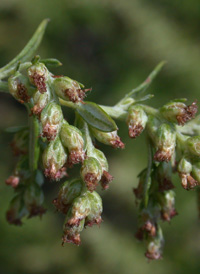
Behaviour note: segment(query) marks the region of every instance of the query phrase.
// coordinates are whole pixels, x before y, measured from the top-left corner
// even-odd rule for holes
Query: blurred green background
[[[40,22],[47,17],[51,19],[44,39],[38,53],[44,58],[51,57],[58,58],[64,66],[52,72],[59,74],[64,74],[84,83],[86,87],[92,87],[93,91],[87,98],[101,104],[111,105],[117,102],[121,96],[143,81],[150,71],[162,60],[168,60],[167,64],[149,90],[156,97],[147,103],[157,107],[173,98],[186,97],[191,101],[199,98],[200,74],[200,38],[199,34],[200,18],[200,0],[150,0],[82,0],[78,1],[66,0],[0,0],[0,67],[6,64],[22,49]],[[199,259],[200,249],[200,224],[196,207],[195,192],[187,192],[183,190],[177,177],[174,178],[176,186],[178,216],[169,224],[164,223],[163,227],[166,241],[163,260],[148,263],[144,257],[144,246],[134,238],[137,219],[132,187],[137,185],[137,174],[146,164],[146,150],[143,136],[137,140],[128,140],[126,125],[119,123],[121,139],[126,143],[126,150],[121,151],[101,146],[109,159],[111,173],[115,178],[109,190],[102,193],[104,205],[103,222],[100,228],[96,227],[90,228],[82,232],[82,245],[78,247],[69,244],[62,248],[61,243],[63,216],[55,213],[51,202],[58,190],[60,184],[47,182],[45,186],[47,213],[40,222],[39,218],[27,220],[21,228],[8,225],[5,220],[5,211],[14,192],[3,184],[14,168],[14,162],[9,146],[11,136],[2,133],[0,137],[0,206],[0,273],[70,273],[98,273],[115,274],[150,273],[199,273],[200,263]],[[7,94],[0,94],[0,129],[26,123],[27,119],[25,109]],[[69,121],[73,122],[73,114],[69,109],[65,114]]]

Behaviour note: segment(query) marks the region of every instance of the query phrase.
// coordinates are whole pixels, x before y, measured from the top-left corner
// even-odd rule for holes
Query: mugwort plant
[[[197,112],[197,105],[196,101],[190,105],[186,105],[186,99],[176,99],[157,109],[148,106],[143,102],[153,97],[150,93],[146,95],[144,93],[163,66],[164,62],[158,65],[142,84],[127,94],[115,106],[104,106],[84,100],[85,96],[91,89],[85,88],[83,84],[66,76],[55,75],[48,69],[62,65],[57,59],[42,59],[35,54],[44,34],[48,20],[44,20],[39,26],[32,38],[21,52],[10,62],[0,69],[0,90],[11,94],[19,103],[24,105],[27,110],[29,123],[24,126],[10,128],[6,130],[14,135],[11,147],[18,160],[11,176],[6,180],[6,184],[14,189],[14,196],[10,203],[6,216],[8,223],[21,226],[23,218],[27,217],[42,216],[46,211],[43,206],[44,195],[41,187],[44,180],[43,174],[52,181],[57,181],[67,176],[67,169],[79,164],[80,170],[76,178],[68,178],[61,186],[53,202],[56,209],[65,215],[62,243],[73,243],[77,245],[81,243],[80,234],[84,227],[102,223],[101,215],[103,210],[101,197],[96,190],[100,184],[103,190],[107,190],[113,178],[110,174],[107,159],[103,152],[95,146],[95,140],[115,148],[124,149],[124,144],[118,135],[118,128],[114,120],[124,121],[127,125],[129,137],[133,139],[145,132],[148,149],[148,166],[138,174],[139,184],[134,190],[138,212],[138,228],[136,236],[139,240],[144,240],[147,248],[145,255],[148,259],[161,259],[164,240],[161,227],[161,221],[169,222],[176,215],[174,186],[172,182],[172,174],[178,172],[182,186],[185,190],[198,189],[200,184],[200,116],[195,116]],[[75,120],[74,125],[69,124],[62,110],[66,107],[73,109],[75,113]]]

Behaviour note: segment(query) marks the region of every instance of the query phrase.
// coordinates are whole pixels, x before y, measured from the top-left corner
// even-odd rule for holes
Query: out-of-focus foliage
[[[51,18],[45,37],[39,52],[42,58],[54,57],[62,61],[63,67],[55,69],[55,73],[68,75],[93,88],[93,92],[87,98],[101,104],[114,104],[123,94],[139,84],[159,61],[164,60],[169,62],[151,87],[151,93],[156,94],[151,104],[157,107],[176,97],[186,97],[190,100],[199,99],[200,49],[199,27],[200,19],[200,5],[198,0],[183,1],[155,0],[151,1],[143,0],[109,0],[105,1],[91,0],[59,0],[55,1],[43,0],[28,1],[24,0],[0,0],[0,67],[4,65],[18,53],[30,37],[38,24],[42,19],[47,17]],[[110,163],[110,170],[115,179],[108,191],[103,193],[104,213],[101,228],[95,228],[85,231],[82,235],[83,243],[79,248],[69,244],[62,248],[60,241],[60,234],[63,218],[54,214],[54,209],[51,203],[59,188],[59,184],[47,182],[44,187],[47,194],[46,203],[48,210],[42,221],[38,219],[26,221],[23,227],[18,228],[8,225],[5,220],[5,211],[11,196],[11,190],[6,187],[4,183],[14,165],[9,146],[9,135],[2,133],[0,139],[1,156],[0,161],[0,199],[1,203],[0,218],[0,268],[2,273],[112,273],[178,273],[199,273],[200,229],[194,191],[187,193],[182,189],[178,178],[174,178],[176,186],[177,198],[177,209],[180,214],[174,219],[172,225],[164,224],[166,243],[164,260],[146,264],[142,245],[135,240],[134,235],[136,228],[136,214],[132,187],[137,185],[137,173],[146,166],[145,149],[142,144],[143,140],[129,140],[126,127],[122,125],[121,136],[128,148],[124,151],[114,151],[110,148],[105,147]],[[0,128],[27,123],[24,109],[8,95],[0,94]],[[68,117],[74,118],[69,111]]]

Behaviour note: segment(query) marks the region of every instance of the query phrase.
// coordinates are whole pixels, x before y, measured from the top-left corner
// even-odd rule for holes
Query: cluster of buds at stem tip
[[[156,152],[154,156],[154,160],[159,162],[166,161],[166,162],[170,161],[174,153],[176,144],[176,133],[173,127],[170,125],[166,123],[160,123],[156,117],[150,116],[148,120],[148,131],[154,145],[157,151]]]
[[[15,74],[9,77],[8,82],[9,91],[13,96],[13,97],[21,103],[27,103],[29,102],[31,97],[30,86],[29,80],[23,75],[17,71]]]
[[[136,234],[135,235],[136,238],[141,241],[145,238],[148,237],[155,237],[157,232],[157,224],[156,219],[152,217],[152,215],[149,211],[143,210],[140,212],[139,219],[139,228]]]
[[[53,180],[57,180],[63,178],[61,177],[66,176],[66,169],[64,166],[67,160],[67,154],[64,147],[63,146],[59,137],[56,137],[56,139],[48,144],[43,153],[43,165],[45,170],[44,172],[46,177],[48,177]]]
[[[108,132],[104,132],[97,129],[91,127],[91,129],[92,133],[97,140],[102,143],[107,145],[111,145],[114,148],[122,148],[122,150],[125,146],[123,142],[121,140],[117,133],[117,129],[116,131]]]
[[[148,118],[145,112],[141,106],[140,105],[136,105],[130,107],[128,112],[127,121],[129,133],[129,137],[131,138],[135,138],[141,134],[141,133],[144,129],[146,125]]]
[[[77,245],[80,245],[81,241],[80,237],[80,233],[86,225],[87,226],[91,226],[94,224],[100,224],[102,220],[101,218],[102,208],[102,201],[98,193],[94,192],[90,193],[91,192],[87,191],[85,193],[78,197],[74,199],[73,203],[68,211],[65,222],[63,228],[64,236],[63,234],[62,242],[63,244],[67,242],[73,243]]]
[[[27,72],[28,74],[29,79],[32,85],[33,84],[38,89],[40,93],[45,93],[47,90],[47,84],[46,86],[48,79],[49,73],[46,67],[43,63],[42,63],[37,62],[30,67],[29,67]]]
[[[160,114],[161,112],[164,117],[164,118],[173,123],[178,123],[179,125],[183,125],[190,120],[194,118],[197,112],[197,103],[195,102],[188,106],[183,103],[184,102],[173,101],[165,105],[160,109]]]
[[[71,101],[74,103],[82,102],[85,97],[87,91],[91,91],[91,89],[85,89],[83,88],[84,86],[76,81],[71,79],[70,78],[65,76],[63,76],[53,79],[53,87],[57,95],[58,96],[63,99],[67,101]]]
[[[61,128],[60,133],[60,137],[63,144],[68,150],[69,154],[68,158],[68,162],[69,166],[73,166],[73,165],[83,161],[85,159],[84,142],[81,131],[76,127],[68,124],[66,121],[64,121]]]
[[[41,114],[41,118],[42,130],[42,136],[47,138],[48,141],[54,140],[60,130],[61,126],[62,126],[63,118],[62,110],[59,104],[58,104],[54,102],[50,102],[43,110]]]

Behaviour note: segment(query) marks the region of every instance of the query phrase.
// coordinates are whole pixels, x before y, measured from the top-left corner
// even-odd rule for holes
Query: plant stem
[[[148,196],[149,189],[151,185],[151,178],[152,162],[152,152],[151,145],[149,141],[150,140],[147,140],[148,144],[148,164],[146,173],[146,177],[143,185],[143,199],[142,203],[145,208],[147,208],[148,205],[149,195]]]
[[[29,120],[29,167],[32,174],[33,175],[36,170],[37,170],[39,157],[40,150],[39,145],[39,125],[38,121],[36,117],[32,115],[30,117],[30,109],[28,106]]]

